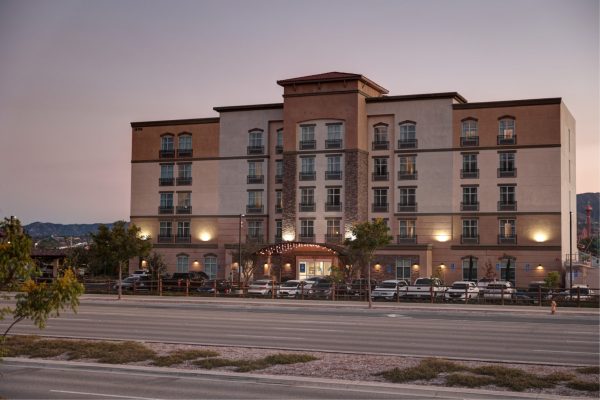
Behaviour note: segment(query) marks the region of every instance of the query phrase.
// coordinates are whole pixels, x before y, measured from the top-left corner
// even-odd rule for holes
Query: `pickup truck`
[[[207,274],[203,272],[198,272],[194,271],[181,273],[183,272],[173,273],[172,277],[163,278],[162,283],[163,290],[180,291],[185,291],[186,289],[188,279],[190,283],[190,289],[195,290],[203,285],[204,281],[208,280],[209,278]]]
[[[478,297],[480,290],[477,286],[475,282],[469,281],[455,281],[452,285],[445,293],[445,301],[464,301],[467,299],[473,299]]]
[[[405,298],[423,298],[430,299],[432,294],[434,298],[443,296],[446,289],[439,278],[417,278],[413,284],[400,289],[400,295]]]

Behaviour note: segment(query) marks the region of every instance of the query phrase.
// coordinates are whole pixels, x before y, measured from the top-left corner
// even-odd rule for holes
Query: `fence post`
[[[400,302],[399,295],[399,290],[400,286],[397,280],[396,283],[396,302],[398,303]]]
[[[580,289],[582,288],[578,287],[577,288],[577,306],[579,309],[580,305]]]
[[[335,281],[332,285],[332,289],[331,298],[332,301],[335,301],[335,296],[336,286]]]
[[[538,286],[538,298],[539,306],[542,307],[542,301],[541,286]]]
[[[162,296],[162,277],[159,276],[158,279],[158,286],[159,296]]]
[[[217,281],[215,278],[214,283],[214,297],[217,297]]]
[[[434,303],[433,290],[433,282],[430,282],[430,303],[432,304]]]
[[[465,304],[469,303],[468,302],[469,297],[468,294],[469,285],[466,285],[465,290]]]
[[[271,292],[272,298],[273,300],[275,297],[275,289],[276,291],[275,284],[275,280],[273,276],[271,280],[272,288]]]
[[[501,305],[504,305],[504,286],[502,286],[501,289]]]
[[[185,295],[186,297],[189,296],[189,292],[190,280],[188,279],[186,279]]]

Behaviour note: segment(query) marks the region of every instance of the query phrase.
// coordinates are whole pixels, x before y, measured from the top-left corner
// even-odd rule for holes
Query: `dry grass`
[[[596,375],[600,374],[600,366],[590,366],[588,367],[581,367],[576,369],[576,372],[584,374],[596,374]]]
[[[574,380],[570,381],[566,384],[569,388],[578,390],[583,391],[587,391],[591,392],[598,391],[600,390],[600,385],[598,382],[594,382],[578,380]]]
[[[246,372],[263,369],[267,368],[274,365],[288,364],[303,363],[317,360],[317,358],[313,356],[304,354],[289,354],[279,353],[259,359],[250,360],[246,359],[236,360],[232,360],[217,358],[209,358],[195,361],[194,365],[202,368],[209,369],[225,367],[235,367],[235,372]]]
[[[204,350],[178,350],[167,355],[154,357],[153,365],[165,367],[180,364],[186,361],[200,359],[198,358],[218,357],[219,353],[214,351]]]

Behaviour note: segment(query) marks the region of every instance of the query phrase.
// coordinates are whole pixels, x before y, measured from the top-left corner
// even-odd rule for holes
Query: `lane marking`
[[[85,392],[72,391],[58,390],[49,390],[50,392],[70,394],[83,395],[94,396],[98,396],[114,398],[132,399],[141,400],[161,400],[157,398],[140,397],[121,395],[115,395],[99,393]]]
[[[227,334],[223,336],[230,337],[236,337],[251,338],[272,339],[285,339],[302,340],[306,340],[306,338],[296,337],[278,336],[274,336],[254,335],[231,334]]]
[[[590,343],[597,344],[600,342],[596,341],[589,341],[573,340],[568,340],[565,342],[570,343]]]
[[[570,351],[550,350],[532,350],[535,352],[557,353],[561,353],[578,354],[584,354],[588,355],[593,354],[600,354],[600,353],[596,352],[586,352]]]
[[[324,332],[346,332],[342,330],[328,329],[308,328],[303,328],[283,327],[273,327],[267,329],[274,330],[282,330],[303,331]]]

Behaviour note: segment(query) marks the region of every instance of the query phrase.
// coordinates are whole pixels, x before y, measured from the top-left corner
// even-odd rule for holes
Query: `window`
[[[508,117],[502,117],[499,121],[499,127],[498,140],[497,144],[501,145],[506,144],[516,144],[515,118],[506,116]]]
[[[254,190],[248,190],[248,194],[247,213],[262,213],[263,211],[262,195],[262,191]]]
[[[282,183],[283,179],[283,161],[281,160],[275,160],[275,183]]]
[[[417,147],[416,130],[416,124],[410,121],[406,121],[401,123],[399,129],[399,135],[398,148],[413,148]]]
[[[178,192],[178,196],[177,211],[178,214],[190,214],[192,210],[191,199],[191,192]]]
[[[463,153],[463,159],[461,173],[461,178],[478,178],[479,174],[477,157],[477,153]]]
[[[215,256],[210,255],[209,257],[208,255],[204,257],[204,272],[208,275],[210,279],[216,279],[218,266],[217,265],[217,257]]]
[[[178,173],[177,184],[180,185],[191,185],[192,181],[192,164],[190,163],[179,163],[178,166]]]
[[[326,231],[326,240],[329,241],[339,241],[341,237],[340,223],[340,219],[329,219],[327,220]]]
[[[247,230],[248,240],[254,242],[262,242],[263,237],[261,236],[263,235],[262,230],[262,221],[260,220],[249,220],[248,222],[248,226]]]
[[[373,188],[374,194],[373,212],[388,212],[388,188]]]
[[[398,180],[413,180],[417,179],[416,162],[416,155],[410,155],[406,156],[399,156],[399,165]]]
[[[301,220],[300,223],[301,223],[300,230],[300,237],[304,239],[309,239],[314,238],[314,221],[312,220]]]
[[[281,241],[282,239],[282,220],[278,219],[279,220],[275,220],[275,240],[277,241]]]
[[[168,186],[173,185],[174,181],[173,173],[174,171],[174,165],[172,164],[161,164],[160,167],[160,172],[159,185],[164,186]]]
[[[515,153],[511,152],[503,152],[499,154],[499,163],[498,176],[499,178],[506,177],[516,177],[515,158]]]
[[[277,213],[281,213],[282,211],[283,204],[282,199],[282,190],[276,190],[275,193],[275,212]]]
[[[398,244],[409,243],[414,243],[416,240],[416,232],[415,228],[416,222],[415,220],[399,220],[399,229]]]
[[[161,192],[160,194],[160,198],[159,213],[173,213],[173,192]]]
[[[159,154],[159,158],[171,158],[175,156],[174,143],[174,136],[170,134],[165,135],[161,136],[161,140]]]
[[[511,186],[499,186],[500,192],[500,199],[498,203],[498,211],[516,210],[516,204],[515,191],[516,187],[511,185]]]
[[[178,255],[177,256],[177,265],[176,265],[178,274],[179,273],[185,273],[189,272],[189,256],[186,254],[180,254]]]
[[[307,150],[316,148],[315,133],[315,125],[302,125],[301,128],[300,141],[299,146],[300,150]]]
[[[397,258],[396,261],[396,274],[397,279],[405,279],[409,281],[410,283],[411,275],[411,267],[413,263],[413,260],[409,258]]]
[[[263,164],[262,160],[260,161],[248,161],[248,169],[247,184],[258,184],[263,183],[264,179],[262,168]]]
[[[191,157],[192,155],[192,135],[190,134],[181,134],[178,138],[179,143],[178,148],[178,156],[183,157]]]
[[[384,124],[379,124],[374,126],[374,137],[372,147],[373,150],[387,150],[389,145],[388,134],[388,126]]]
[[[177,224],[177,242],[183,243],[188,242],[190,242],[191,237],[190,234],[190,222],[188,221],[178,221]]]
[[[373,159],[374,163],[374,170],[372,178],[375,182],[377,180],[384,181],[389,179],[388,162],[388,157],[377,157]]]
[[[512,244],[516,243],[516,220],[511,218],[509,219],[505,218],[501,218],[499,221],[499,225],[498,244]]]
[[[167,242],[171,241],[172,237],[172,222],[170,221],[160,221],[159,226],[159,233],[158,242]]]
[[[478,133],[477,131],[478,129],[478,121],[474,119],[468,119],[462,121],[462,124],[461,137],[468,138],[476,137]]]
[[[503,280],[510,281],[516,287],[515,283],[516,273],[515,275],[516,267],[516,259],[510,257],[502,260],[500,264],[500,279]],[[509,272],[507,277],[507,268],[509,268]]]
[[[462,230],[461,243],[478,243],[478,219],[463,219],[462,224]]]
[[[262,154],[264,150],[263,141],[263,131],[259,129],[254,129],[249,132],[249,139],[247,151],[248,154]]]
[[[398,211],[400,212],[413,211],[417,211],[416,194],[416,188],[404,188],[400,187]]]
[[[299,180],[316,180],[315,163],[315,157],[301,157],[301,170]]]
[[[300,211],[315,211],[314,188],[301,188],[300,191],[300,200],[301,198],[300,207]]]
[[[341,188],[327,188],[327,199],[325,207],[325,211],[341,211]]]
[[[478,187],[474,186],[464,186],[462,189],[463,193],[461,205],[461,211],[477,211],[479,207],[478,198]]]
[[[472,281],[476,282],[478,278],[477,275],[478,264],[478,260],[474,257],[468,257],[462,259],[462,277],[463,281]],[[469,276],[470,263],[472,263],[471,272]]]
[[[327,169],[325,173],[325,179],[330,180],[337,180],[341,179],[342,175],[341,166],[341,155],[331,155],[327,157]]]
[[[325,148],[342,148],[342,126],[341,122],[336,124],[327,124],[327,138],[325,144]]]
[[[278,129],[276,133],[276,153],[282,153],[283,151],[283,129]]]

